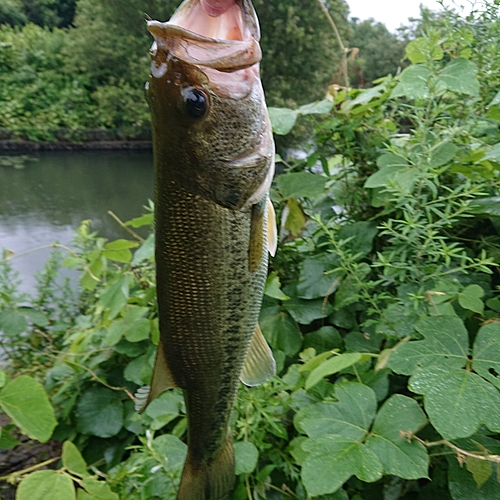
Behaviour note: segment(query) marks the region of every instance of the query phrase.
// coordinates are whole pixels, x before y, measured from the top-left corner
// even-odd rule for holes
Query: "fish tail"
[[[214,460],[210,464],[200,463],[194,460],[190,457],[189,450],[182,474],[177,500],[221,500],[225,499],[232,489],[234,484],[235,474],[235,469],[234,454],[231,434],[228,432],[227,438],[225,443]]]

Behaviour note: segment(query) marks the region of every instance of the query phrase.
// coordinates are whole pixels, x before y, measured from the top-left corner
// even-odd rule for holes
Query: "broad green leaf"
[[[116,435],[121,430],[123,423],[123,405],[120,399],[120,394],[116,391],[111,390],[104,387],[96,386],[88,389],[83,393],[77,405],[76,412],[76,429],[83,434],[94,435],[103,438],[108,438]]]
[[[45,442],[49,440],[57,423],[52,405],[50,403],[46,393],[42,386],[32,378],[26,375],[22,375],[7,383],[0,392],[0,406],[3,410],[21,430],[26,435],[41,442]]]
[[[296,321],[283,309],[278,309],[270,314],[264,315],[260,322],[261,329],[266,339],[273,348],[282,351],[289,356],[295,355],[302,348],[302,335]]]
[[[490,159],[496,161],[500,161],[500,143],[498,143],[486,150],[486,152],[483,158],[482,159],[486,160]]]
[[[377,456],[368,448],[360,442],[338,435],[327,435],[305,441],[302,446],[305,451],[309,453],[304,462],[302,469],[301,476],[307,491],[312,496],[332,493],[336,491],[353,475],[366,482],[374,482],[381,478],[384,469]]]
[[[72,473],[82,477],[88,476],[89,474],[87,471],[87,465],[80,452],[76,446],[70,441],[65,441],[63,445],[62,454],[62,462],[64,467]]]
[[[283,174],[277,177],[276,182],[278,188],[282,195],[285,199],[307,197],[314,198],[319,196],[325,192],[326,177],[320,175],[307,172],[293,172],[291,173]]]
[[[124,372],[124,376],[126,380],[133,382],[139,386],[151,383],[150,382],[153,370],[150,363],[150,354],[145,354],[135,358],[126,365]]]
[[[391,166],[384,167],[368,177],[364,184],[364,188],[368,188],[387,187],[390,183],[394,181],[396,175],[406,172],[410,171],[410,167],[404,167],[397,165],[389,165]]]
[[[127,324],[123,333],[126,339],[131,342],[138,342],[149,338],[150,330],[150,323],[148,319],[144,318],[139,319]]]
[[[116,317],[118,313],[127,303],[129,295],[129,285],[130,281],[128,275],[122,275],[113,283],[107,286],[101,294],[98,302],[105,308],[109,308],[109,318],[112,319]]]
[[[291,298],[285,294],[281,289],[281,283],[278,274],[275,272],[269,275],[266,281],[265,289],[263,293],[269,297],[274,298],[278,300],[288,300]]]
[[[134,248],[138,247],[139,245],[137,242],[123,239],[119,239],[108,243],[104,246],[104,251],[116,251]]]
[[[154,430],[158,430],[175,419],[181,414],[182,398],[179,394],[173,391],[165,391],[152,401],[145,410],[145,414],[152,418],[151,428]]]
[[[463,367],[467,361],[469,339],[467,331],[461,320],[455,316],[436,316],[419,321],[415,326],[416,330],[424,336],[424,340],[408,342],[397,347],[390,359],[388,366],[397,373],[408,375],[416,372],[420,368],[435,366],[446,367],[450,369]]]
[[[347,100],[342,103],[342,111],[349,111],[353,108],[358,105],[363,105],[369,103],[373,99],[379,97],[382,93],[385,85],[379,85],[374,87],[363,90],[352,100]]]
[[[85,477],[82,482],[81,485],[91,497],[94,500],[120,500],[117,494],[112,492],[109,485],[105,481],[100,481],[94,477]]]
[[[358,294],[361,289],[361,284],[371,271],[370,267],[367,263],[364,262],[357,264],[354,270],[355,274],[349,274],[344,278],[334,296],[334,306],[336,310],[341,309],[359,300]]]
[[[42,312],[31,307],[19,307],[18,311],[29,319],[33,323],[38,326],[43,327],[47,326],[49,324],[49,320],[46,314]]]
[[[354,440],[361,440],[367,432],[375,415],[377,404],[375,393],[371,388],[359,383],[349,383],[347,384],[336,384],[335,392],[339,402],[333,403],[321,403],[303,408],[295,415],[294,424],[296,428],[313,438],[328,434],[336,434]]]
[[[303,115],[312,114],[323,114],[328,113],[332,110],[333,104],[332,102],[324,98],[323,100],[316,102],[311,103],[300,106],[297,111],[298,113]]]
[[[338,232],[338,236],[339,240],[346,240],[343,247],[352,251],[353,255],[358,255],[358,260],[363,257],[369,254],[372,249],[374,240],[378,232],[377,225],[366,221],[359,221],[352,223],[348,223],[342,226]]]
[[[451,60],[445,67],[438,78],[438,85],[450,91],[461,93],[473,96],[478,96],[480,87],[477,78],[478,69],[476,64],[469,60],[462,58]]]
[[[305,387],[307,391],[326,377],[339,372],[344,369],[360,361],[363,355],[360,353],[344,353],[346,354],[337,355],[325,361],[311,372],[306,381]]]
[[[274,133],[278,135],[287,135],[292,129],[296,122],[298,116],[298,112],[287,108],[281,108],[269,107],[268,110],[269,116],[272,126]]]
[[[415,479],[427,477],[429,459],[426,448],[420,443],[414,440],[410,442],[403,433],[408,432],[415,433],[427,423],[427,419],[423,411],[415,400],[402,395],[395,394],[387,400],[377,414],[370,436],[366,442],[367,446],[378,456],[384,468],[384,473],[408,479]]]
[[[297,296],[304,299],[313,299],[327,296],[335,291],[339,284],[339,280],[335,273],[325,273],[334,266],[325,259],[318,256],[318,258],[313,258],[305,259],[301,266],[300,270],[299,279],[297,283]]]
[[[432,152],[430,159],[430,167],[436,168],[448,164],[455,156],[459,150],[459,148],[453,144],[448,142],[441,145],[434,150]]]
[[[406,167],[410,166],[406,158],[397,154],[390,152],[380,155],[377,159],[377,166],[381,168],[392,166]]]
[[[486,325],[481,328],[477,334],[474,344],[473,359],[472,365],[474,370],[483,377],[500,389],[500,323],[495,322]]]
[[[234,443],[235,463],[235,471],[236,475],[247,473],[247,474],[252,473],[255,469],[259,456],[259,452],[257,448],[253,443],[246,441],[240,441]]]
[[[427,99],[430,94],[427,82],[431,76],[431,71],[421,64],[417,64],[404,69],[400,76],[398,84],[396,85],[391,94],[391,98],[401,97],[405,97],[412,100],[419,99]]]
[[[421,63],[425,63],[431,60],[441,60],[444,54],[438,40],[431,38],[423,37],[419,37],[408,44],[405,49],[406,55],[413,64]]]
[[[148,225],[152,225],[154,221],[154,214],[152,213],[148,213],[136,218],[130,220],[126,222],[125,223],[126,226],[130,226],[136,228],[142,227]]]
[[[425,409],[433,426],[446,439],[455,439],[471,436],[483,424],[494,432],[500,432],[500,393],[496,388],[476,374],[468,371],[445,366],[439,367],[436,366],[419,370],[410,378],[409,387],[413,392],[424,395],[424,403]]]
[[[158,455],[165,457],[168,462],[168,471],[181,471],[187,454],[187,446],[177,437],[171,434],[164,434],[157,437],[153,440],[154,447]]]
[[[68,476],[53,470],[43,470],[34,472],[23,479],[19,485],[16,495],[16,500],[74,500],[76,497],[72,479]]]
[[[309,324],[315,320],[327,317],[333,310],[332,305],[327,300],[321,299],[313,299],[309,300],[296,298],[291,298],[290,300],[283,304],[283,306],[298,323],[306,325]]]
[[[500,197],[490,197],[486,198],[481,198],[473,200],[473,210],[475,214],[496,217],[500,217]]]
[[[466,466],[468,471],[472,473],[474,480],[480,489],[488,480],[492,474],[493,470],[493,464],[488,461],[478,459],[468,456],[466,458]]]
[[[122,339],[125,329],[125,322],[122,320],[116,320],[111,323],[107,329],[104,339],[104,344],[107,348],[115,345]]]
[[[448,472],[448,487],[453,500],[500,500],[500,483],[494,473],[480,488],[471,473],[453,457],[450,461]]]
[[[476,284],[471,284],[466,287],[458,296],[458,301],[461,307],[470,310],[479,314],[482,314],[484,310],[484,303],[481,299],[484,295],[484,291],[482,287]]]
[[[6,373],[2,370],[0,370],[0,388],[4,387],[8,380]]]
[[[153,259],[155,251],[155,237],[153,233],[148,236],[146,240],[134,253],[133,260],[132,258],[131,265],[136,266],[140,264],[145,260],[149,260]]]
[[[500,90],[495,96],[488,106],[489,107],[494,106],[498,104],[500,104]]]
[[[302,232],[306,224],[307,220],[301,205],[296,199],[291,198],[287,200],[286,207],[282,214],[282,220],[285,220],[284,226],[286,230],[290,232],[295,237],[299,236]]]
[[[310,347],[314,348],[317,353],[321,353],[325,351],[329,351],[336,348],[339,349],[342,347],[342,339],[338,330],[331,326],[323,326],[319,330],[304,335],[304,349]]]
[[[25,316],[22,314],[13,310],[8,310],[0,312],[0,330],[4,335],[9,337],[13,337],[17,336],[26,331],[28,327],[28,323]]]

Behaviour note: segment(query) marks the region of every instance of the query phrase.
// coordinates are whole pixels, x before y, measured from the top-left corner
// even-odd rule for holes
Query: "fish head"
[[[158,168],[167,169],[189,189],[227,208],[240,209],[248,207],[261,199],[267,191],[272,178],[274,165],[274,146],[259,73],[261,54],[259,43],[260,33],[257,17],[250,0],[185,0],[167,23],[148,20],[148,29],[155,39],[150,52],[152,60],[150,76],[147,86],[147,96],[152,113],[152,123],[156,157],[161,156],[165,161],[156,161]]]

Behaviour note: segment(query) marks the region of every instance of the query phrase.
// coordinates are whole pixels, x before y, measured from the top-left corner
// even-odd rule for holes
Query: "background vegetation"
[[[103,137],[119,139],[143,139],[149,137],[149,114],[143,95],[143,87],[149,72],[149,48],[152,40],[145,27],[144,12],[156,19],[167,20],[177,6],[178,0],[129,0],[125,2],[116,0],[37,0],[31,1],[9,0],[0,4],[0,126],[4,136],[37,141],[84,140],[99,137],[98,131],[104,131]],[[263,52],[262,75],[268,101],[272,105],[301,104],[322,97],[328,85],[339,80],[340,51],[326,19],[319,6],[308,0],[272,1],[256,0],[255,5],[261,22]],[[348,9],[344,0],[329,0],[328,7],[339,28],[341,35],[353,45],[359,44],[363,61],[370,60],[373,49],[364,46],[372,39],[391,47],[385,68],[395,73],[403,55],[400,41],[381,27],[363,30],[364,40],[347,20]],[[374,77],[382,76],[381,72],[375,72],[365,64],[358,80],[369,84]]]
[[[303,160],[289,164],[275,182],[272,195],[280,220],[280,249],[271,264],[260,322],[277,360],[279,375],[260,388],[240,388],[233,419],[238,480],[234,499],[409,500],[494,500],[500,498],[499,468],[500,458],[500,316],[499,273],[500,71],[498,2],[489,2],[465,20],[452,12],[423,18],[419,36],[406,45],[406,67],[399,75],[385,76],[369,89],[347,89],[332,85],[326,100],[292,109],[270,108],[275,134],[288,134],[299,116],[309,116],[315,142]],[[78,228],[72,249],[56,246],[32,298],[19,293],[7,254],[0,262],[0,314],[1,346],[8,364],[0,375],[0,406],[10,423],[1,430],[0,445],[3,449],[18,445],[19,432],[39,441],[55,440],[62,443],[61,456],[2,478],[18,485],[17,500],[42,500],[49,490],[53,500],[174,499],[185,452],[186,415],[180,392],[165,392],[140,416],[133,411],[132,392],[150,379],[158,336],[153,253],[154,235],[140,238],[135,229],[152,225],[151,205],[144,215],[124,224],[131,232],[130,240],[107,241],[91,231],[88,220]],[[80,272],[77,289],[56,279],[61,265]],[[48,32],[29,24],[21,32]],[[6,27],[2,31],[17,36],[20,32]]]

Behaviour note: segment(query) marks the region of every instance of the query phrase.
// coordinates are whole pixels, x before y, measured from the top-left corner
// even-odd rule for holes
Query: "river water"
[[[137,151],[93,151],[89,152],[46,152],[31,157],[33,161],[10,163],[4,157],[0,157],[0,199],[0,252],[3,248],[15,253],[16,258],[10,261],[20,275],[22,291],[31,291],[36,283],[34,276],[35,272],[42,269],[51,249],[29,251],[56,242],[70,245],[75,231],[82,220],[91,219],[92,229],[108,239],[131,236],[107,213],[112,210],[123,222],[144,213],[143,207],[153,196],[153,165],[151,152]]]

